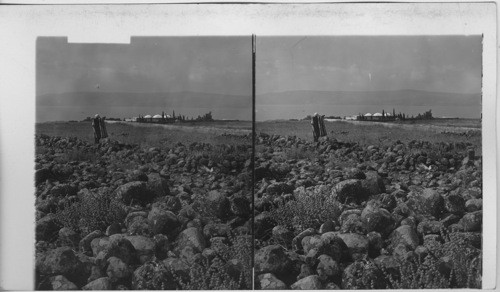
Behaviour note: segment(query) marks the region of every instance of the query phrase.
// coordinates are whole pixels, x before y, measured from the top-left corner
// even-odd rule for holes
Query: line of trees
[[[202,116],[199,115],[195,118],[191,117],[187,117],[184,115],[177,115],[177,117],[174,110],[172,116],[175,121],[183,122],[192,121],[199,122],[214,121],[211,111],[207,113]]]
[[[432,112],[432,110],[430,109],[422,114],[420,113],[416,116],[412,115],[410,116],[404,113],[399,112],[397,115],[394,108],[391,114],[393,115],[387,114],[383,109],[381,116],[365,116],[361,113],[359,113],[357,119],[360,120],[379,120],[386,121],[403,120],[401,121],[410,120],[424,120],[433,119]]]
[[[167,115],[163,110],[161,117],[162,118],[154,118],[152,117],[146,118],[140,114],[137,120],[139,122],[160,123],[164,123],[187,122],[201,122],[214,121],[212,115],[211,111],[207,113],[202,116],[198,115],[196,118],[183,115],[179,114],[176,115],[175,110],[172,112],[172,116]]]

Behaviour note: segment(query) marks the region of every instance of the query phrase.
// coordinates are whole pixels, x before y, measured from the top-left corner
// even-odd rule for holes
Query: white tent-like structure
[[[161,115],[157,114],[152,117],[155,119],[160,119],[163,117]]]
[[[147,119],[148,119],[153,117],[151,115],[147,115],[143,117]]]

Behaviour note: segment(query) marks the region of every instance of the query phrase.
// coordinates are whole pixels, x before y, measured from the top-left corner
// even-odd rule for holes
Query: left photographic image
[[[252,289],[252,36],[204,37],[132,37],[129,43],[70,43],[66,37],[38,37],[36,44],[36,120],[35,131],[36,239],[35,290],[175,290]]]

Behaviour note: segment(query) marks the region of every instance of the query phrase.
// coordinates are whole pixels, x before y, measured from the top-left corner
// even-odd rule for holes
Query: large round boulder
[[[388,234],[393,229],[394,221],[390,213],[385,209],[381,207],[381,203],[378,201],[372,200],[368,202],[361,215],[361,218],[365,224],[367,232],[370,232],[374,231],[379,232],[383,234]]]
[[[174,233],[174,231],[181,225],[177,217],[173,212],[166,209],[164,203],[154,203],[151,210],[148,215],[148,220],[150,223],[151,230],[153,234],[165,234],[169,236]]]
[[[255,271],[256,275],[268,273],[272,273],[276,275],[282,274],[287,272],[287,268],[290,263],[290,260],[285,252],[284,248],[279,245],[269,245],[258,250],[255,254],[254,263],[255,261]]]
[[[375,171],[369,171],[365,174],[366,176],[367,177],[363,180],[361,182],[363,189],[367,192],[369,196],[377,195],[385,192],[385,186],[382,177]]]
[[[323,285],[322,284],[319,276],[317,275],[310,275],[299,280],[291,285],[291,289],[296,290],[316,290],[323,289]]]
[[[267,274],[262,274],[258,276],[259,283],[260,287],[259,288],[263,290],[282,290],[287,289],[287,287],[285,283],[277,278],[273,274],[269,273],[265,273]]]
[[[157,197],[161,197],[170,195],[170,191],[168,181],[157,173],[151,173],[147,175],[147,189]]]
[[[142,264],[152,259],[155,254],[155,242],[150,238],[145,236],[137,235],[135,236],[126,236],[125,239],[129,240],[132,245],[136,251],[139,262]]]
[[[36,221],[35,232],[36,240],[39,241],[49,241],[47,242],[53,241],[57,239],[58,233],[61,228],[61,226],[53,214],[49,214]]]
[[[207,195],[207,204],[206,208],[211,212],[218,218],[222,219],[226,219],[230,216],[231,212],[231,208],[229,199],[222,193],[216,190],[211,190]]]
[[[482,227],[482,211],[480,210],[481,211],[477,211],[465,214],[459,222],[459,224],[463,227],[464,231],[468,232],[471,231],[481,231]]]
[[[115,257],[111,257],[107,260],[108,262],[108,266],[106,270],[106,273],[111,282],[114,283],[127,282],[127,281],[130,277],[132,273],[132,271],[130,267],[120,259]]]
[[[396,229],[392,232],[389,239],[390,241],[389,249],[394,249],[401,244],[407,247],[413,251],[419,244],[419,238],[415,228],[409,225],[402,225]]]
[[[155,195],[152,191],[147,188],[146,182],[140,181],[134,181],[125,184],[119,187],[115,191],[115,198],[121,201],[127,205],[133,204],[137,204],[144,205],[150,202],[154,199]]]
[[[37,257],[36,268],[39,273],[43,275],[62,275],[70,281],[78,285],[84,283],[88,277],[85,272],[85,268],[83,264],[70,247],[61,247],[48,251],[43,257]]]
[[[332,190],[332,194],[336,199],[342,203],[353,201],[358,202],[358,203],[367,199],[368,195],[362,185],[361,181],[356,179],[349,179],[340,182],[336,184]]]
[[[436,190],[429,188],[424,189],[416,187],[410,193],[408,197],[408,201],[406,203],[413,212],[417,214],[431,215],[435,217],[435,218],[439,218],[444,211],[444,199]]]
[[[337,236],[344,241],[348,249],[350,255],[354,260],[363,258],[367,256],[369,246],[369,242],[366,236],[354,233],[348,233],[346,234],[338,234]]]
[[[204,237],[202,233],[198,228],[194,227],[191,227],[186,229],[181,232],[177,239],[177,249],[181,249],[187,246],[191,246],[196,253],[201,253],[206,246],[206,242]]]
[[[81,289],[86,290],[101,290],[99,291],[106,290],[112,290],[112,284],[111,280],[107,277],[101,277],[90,282]]]
[[[328,280],[333,280],[340,275],[341,271],[338,263],[329,256],[327,255],[320,255],[318,258],[319,262],[316,269],[317,273],[322,281],[324,282]]]

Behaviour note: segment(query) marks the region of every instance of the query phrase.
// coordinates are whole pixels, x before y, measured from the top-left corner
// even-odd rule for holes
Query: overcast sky
[[[39,38],[37,42],[37,95],[70,92],[100,91],[105,92],[174,92],[191,91],[209,93],[240,95],[251,95],[251,36],[246,37],[133,37],[130,44],[87,44],[67,43],[65,38]]]
[[[348,36],[318,37],[310,36],[308,37],[257,37],[257,94],[294,90],[349,91],[378,91],[407,89],[459,93],[481,93],[481,55],[482,49],[481,36]]]
[[[305,107],[295,106],[284,110],[283,106],[260,108],[259,95],[267,93],[300,90],[333,91],[360,91],[419,90],[434,92],[481,94],[481,60],[482,47],[481,36],[337,36],[277,37],[257,36],[256,86],[257,94],[256,104],[259,118],[284,117],[296,117]],[[37,95],[73,92],[119,92],[136,93],[193,92],[248,96],[248,102],[244,108],[232,109],[223,108],[229,104],[226,99],[199,109],[199,103],[182,105],[186,114],[194,115],[213,110],[217,118],[240,119],[249,119],[251,108],[251,36],[235,37],[133,37],[130,44],[87,44],[67,43],[66,38],[42,37],[37,40]],[[450,107],[435,110],[441,116],[478,117],[481,111],[480,106],[454,109]],[[52,108],[37,109],[37,118],[57,116]],[[74,116],[70,108],[58,108],[57,111],[67,111],[68,115],[61,112],[60,119]],[[123,112],[111,112],[109,107],[108,115],[130,114]],[[96,109],[78,109],[81,115]],[[356,109],[350,111],[375,111],[380,109]],[[337,111],[346,111],[336,106]],[[149,112],[154,109],[141,109]],[[314,112],[320,109],[310,108]]]

